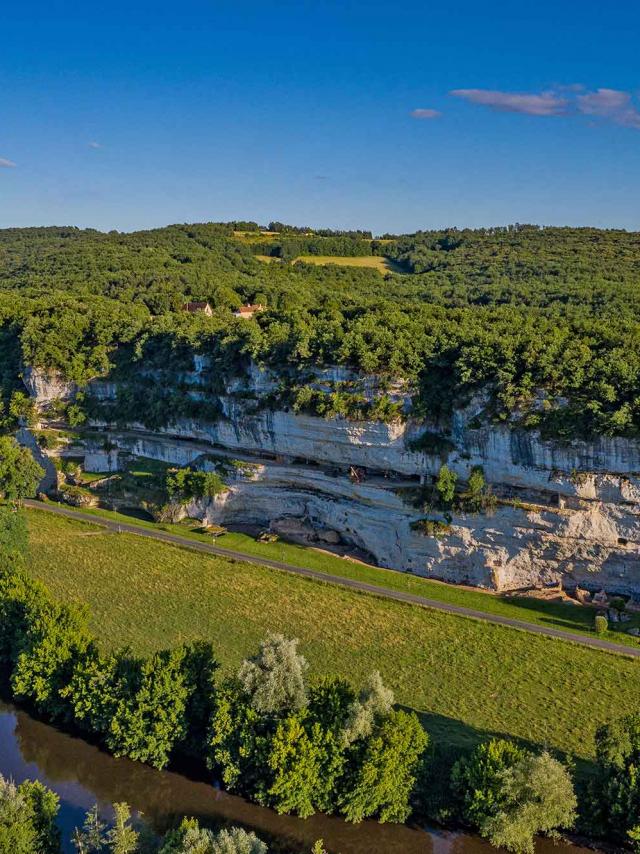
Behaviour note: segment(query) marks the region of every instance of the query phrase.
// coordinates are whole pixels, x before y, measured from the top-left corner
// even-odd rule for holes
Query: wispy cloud
[[[93,149],[100,149],[103,147],[102,144],[96,141],[90,141],[87,146]]]
[[[537,116],[555,116],[564,114],[569,104],[569,100],[553,92],[531,93],[512,93],[494,90],[474,89],[458,89],[450,92],[450,94],[468,101],[500,111],[520,113]]]
[[[620,125],[640,129],[640,110],[634,105],[630,94],[623,91],[605,88],[600,88],[595,91],[578,96],[576,101],[578,111],[583,114],[608,120]]]
[[[634,102],[631,94],[624,91],[606,88],[599,88],[591,92],[579,83],[569,86],[557,86],[551,90],[538,93],[513,93],[496,90],[476,89],[459,89],[450,91],[451,95],[494,110],[505,112],[512,112],[536,116],[572,116],[581,115],[627,127],[640,129],[640,110]]]
[[[425,120],[433,119],[437,118],[441,116],[441,112],[437,110],[429,108],[416,108],[410,114],[413,118]]]
[[[14,168],[16,167],[16,163],[8,159],[0,157],[0,168]]]

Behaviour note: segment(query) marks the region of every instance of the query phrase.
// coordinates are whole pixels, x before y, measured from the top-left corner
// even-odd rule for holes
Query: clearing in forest
[[[381,256],[335,256],[307,255],[296,258],[292,263],[297,263],[301,262],[309,264],[319,265],[323,266],[333,264],[340,266],[369,267],[377,270],[384,275],[391,272],[396,273],[407,273],[401,266],[389,258]]]

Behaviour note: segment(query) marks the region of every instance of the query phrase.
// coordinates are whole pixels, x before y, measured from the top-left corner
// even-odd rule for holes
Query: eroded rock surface
[[[436,454],[412,451],[412,442],[426,430],[443,430],[443,425],[418,422],[359,422],[256,408],[255,399],[274,390],[275,377],[254,365],[245,378],[230,381],[220,399],[224,415],[216,421],[179,420],[152,434],[136,423],[127,431],[110,431],[110,439],[130,453],[180,465],[205,464],[207,452],[236,454],[257,464],[231,477],[228,491],[212,500],[194,502],[184,511],[208,523],[225,525],[243,523],[266,527],[280,519],[298,520],[298,525],[354,545],[372,554],[380,565],[449,581],[503,590],[562,582],[567,586],[640,595],[640,442],[619,437],[564,444],[543,441],[535,431],[525,431],[508,424],[478,423],[482,400],[455,412],[447,430],[449,449]],[[473,466],[479,465],[499,500],[493,513],[453,513],[443,536],[425,535],[411,525],[426,514],[414,501],[420,481],[430,482],[444,462],[465,482]],[[53,399],[61,383],[31,374],[26,386],[41,405]],[[115,384],[101,381],[94,388],[99,398],[114,398]],[[348,476],[351,469],[362,469],[365,477],[360,484]],[[318,372],[317,384],[334,381],[330,371]],[[198,386],[203,364],[196,362],[192,385]],[[373,379],[368,385],[371,395],[378,392]],[[432,511],[427,514],[440,520],[444,514]],[[400,398],[404,393],[401,385],[393,391]],[[336,369],[342,382],[344,369]],[[248,404],[247,392],[255,396]]]

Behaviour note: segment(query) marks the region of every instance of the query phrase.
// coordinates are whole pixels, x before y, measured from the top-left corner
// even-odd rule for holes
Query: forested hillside
[[[415,387],[414,413],[442,413],[482,388],[491,393],[490,417],[512,418],[560,439],[594,435],[636,435],[640,424],[640,233],[526,226],[467,231],[451,230],[372,239],[368,232],[316,232],[275,223],[265,230],[252,223],[183,225],[129,234],[67,228],[8,229],[0,232],[0,372],[6,405],[22,364],[52,369],[79,383],[114,370],[126,373],[142,363],[177,364],[194,350],[209,354],[225,373],[238,372],[249,358],[271,365],[344,364],[364,372],[407,378]],[[407,272],[382,274],[375,269],[290,263],[300,255],[355,256],[368,254],[386,255]],[[249,321],[233,317],[232,311],[245,302],[260,302],[268,308]],[[186,300],[209,300],[213,317],[181,310]]]

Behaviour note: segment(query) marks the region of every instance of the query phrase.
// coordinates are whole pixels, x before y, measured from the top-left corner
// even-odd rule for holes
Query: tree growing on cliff
[[[44,474],[44,470],[35,460],[30,450],[19,445],[13,438],[5,436],[0,438],[0,497],[10,501],[20,503],[26,498],[35,495],[38,485]]]
[[[34,400],[22,391],[16,389],[11,396],[9,406],[9,414],[14,422],[21,422],[31,426],[37,421],[37,410]]]
[[[455,488],[457,480],[457,475],[453,472],[444,464],[440,469],[435,486],[436,491],[440,505],[445,507],[449,507],[453,501],[455,494]]]

